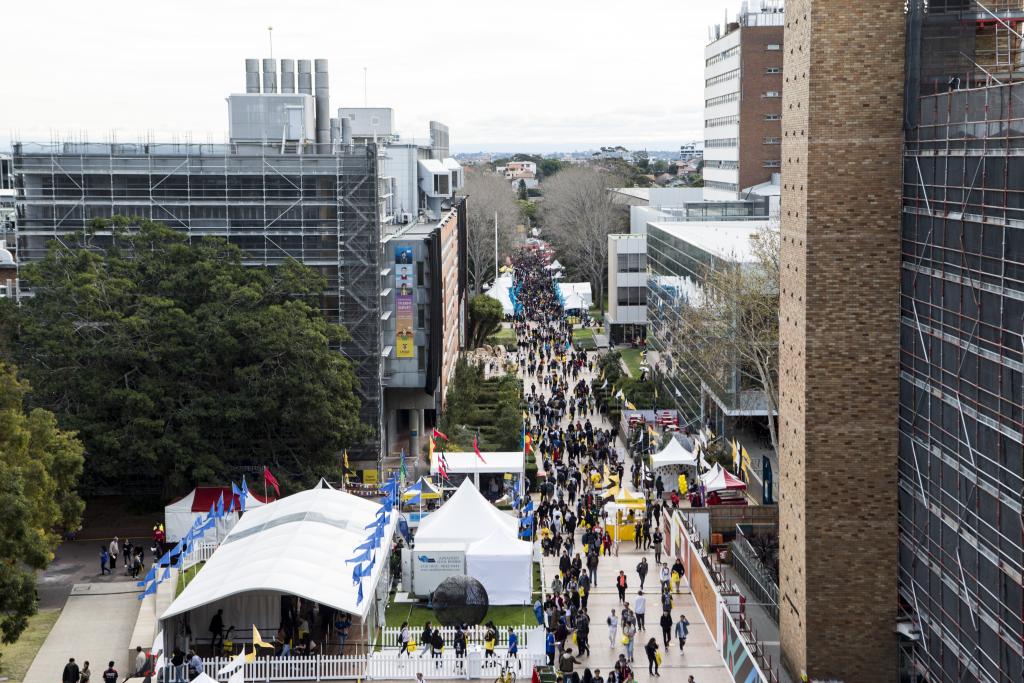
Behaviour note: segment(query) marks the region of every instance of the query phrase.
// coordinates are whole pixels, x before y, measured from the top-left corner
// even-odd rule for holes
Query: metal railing
[[[753,596],[771,616],[774,621],[778,624],[779,616],[778,602],[779,596],[779,588],[772,578],[753,555],[746,541],[737,540],[730,543],[730,552],[733,560],[732,565],[734,571],[749,589]]]
[[[182,570],[186,570],[195,565],[209,560],[219,545],[219,543],[207,541],[193,544],[182,559]]]
[[[382,629],[382,648],[398,647],[400,642],[401,628],[394,626],[388,626]],[[487,627],[480,625],[468,627],[465,631],[467,646],[484,644]],[[524,624],[520,626],[514,626],[513,631],[518,639],[518,648],[525,649],[528,645],[529,632],[537,625],[532,626]],[[457,628],[445,626],[437,628],[446,643],[453,643]],[[507,644],[508,632],[508,627],[499,627],[497,641],[498,645]],[[421,629],[410,628],[410,634],[412,641],[419,643]]]

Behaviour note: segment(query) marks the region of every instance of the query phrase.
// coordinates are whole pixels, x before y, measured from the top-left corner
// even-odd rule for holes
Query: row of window
[[[781,160],[776,159],[774,160],[763,160],[763,167],[768,168],[781,168]]]
[[[709,139],[705,140],[705,148],[737,147],[738,143],[737,138],[719,138],[717,139]]]
[[[738,68],[733,70],[729,71],[710,78],[706,79],[706,87],[707,87],[726,82],[730,80],[739,79],[740,71]]]
[[[619,287],[617,293],[617,301],[619,305],[633,305],[635,306],[646,305],[647,301],[647,289],[645,285],[641,287]]]
[[[705,127],[714,127],[726,125],[734,125],[739,123],[739,115],[731,115],[733,116],[728,116],[706,119],[705,123]]]
[[[704,163],[704,168],[733,170],[738,168],[738,161],[732,160],[706,160]]]
[[[731,57],[739,54],[739,46],[737,45],[706,59],[706,66],[710,66],[725,60]]]
[[[705,180],[704,186],[708,188],[719,189],[731,191],[738,191],[738,185],[735,183],[729,183],[718,181]]]
[[[618,272],[624,273],[639,272],[644,272],[646,269],[646,253],[621,253],[617,255],[618,267]]]
[[[767,136],[763,138],[763,144],[770,145],[774,145],[781,144],[781,137],[775,137]]]
[[[781,114],[765,114],[763,118],[766,121],[777,121],[781,120]]]
[[[737,92],[727,94],[707,99],[706,98],[705,105],[706,107],[710,107],[731,102],[739,101],[739,93]]]

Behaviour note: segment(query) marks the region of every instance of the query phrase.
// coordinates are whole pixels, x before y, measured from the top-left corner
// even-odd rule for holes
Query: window
[[[764,121],[777,121],[781,120],[781,114],[764,114]]]
[[[740,53],[738,44],[706,59],[706,66],[710,66],[736,55]]]
[[[735,183],[729,183],[717,181],[713,181],[705,180],[704,185],[706,188],[719,189],[731,191],[738,191],[738,185]]]
[[[450,187],[450,174],[436,174],[433,176],[434,190],[435,193],[445,195],[450,193],[449,187]]]
[[[425,328],[425,318],[426,306],[423,304],[417,304],[417,328]]]
[[[622,253],[617,255],[618,263],[618,272],[625,273],[643,272],[646,268],[646,254],[638,253]]]
[[[624,305],[639,306],[646,305],[647,301],[647,291],[646,287],[619,287],[617,290],[617,300],[619,305]]]
[[[778,74],[782,72],[782,69],[779,67],[767,67],[765,71],[766,74]]]
[[[764,93],[764,97],[769,98],[777,98],[781,96],[779,91],[768,91]]]
[[[417,286],[424,287],[425,272],[424,261],[417,261],[416,268],[416,282]]]
[[[764,160],[763,163],[763,167],[768,168],[777,168],[781,167],[781,160]]]
[[[705,148],[733,147],[737,147],[737,138],[720,138],[718,139],[709,139],[705,140]]]
[[[738,101],[739,97],[739,93],[731,93],[729,94],[715,97],[705,100],[705,107],[710,107],[731,102]]]
[[[728,116],[706,119],[705,123],[705,127],[715,127],[725,125],[729,125],[738,124],[739,120],[739,115],[734,115],[732,116]]]
[[[739,69],[735,69],[730,71],[720,74],[711,78],[706,79],[706,87],[708,87],[735,79],[739,78]]]
[[[765,49],[767,50],[765,51],[777,51],[781,50],[781,45],[779,44],[767,44]]]
[[[732,160],[707,160],[704,164],[704,168],[718,169],[733,170],[738,169],[738,161]]]
[[[781,138],[777,137],[769,137],[767,136],[763,138],[763,144],[770,144],[772,145],[777,144],[781,144]]]

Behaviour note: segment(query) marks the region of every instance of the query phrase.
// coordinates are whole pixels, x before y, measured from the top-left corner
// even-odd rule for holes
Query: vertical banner
[[[415,358],[414,325],[414,305],[415,267],[413,259],[413,248],[406,246],[396,246],[394,250],[395,268],[395,279],[396,357],[406,359]]]

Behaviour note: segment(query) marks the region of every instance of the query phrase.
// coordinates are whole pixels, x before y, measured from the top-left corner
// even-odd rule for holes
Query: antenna
[[[270,52],[270,56],[269,54],[270,59],[273,59],[273,48],[272,33],[273,27],[268,25],[267,29],[268,33],[268,37]]]
[[[367,67],[364,66],[364,108],[368,108],[367,87]]]

